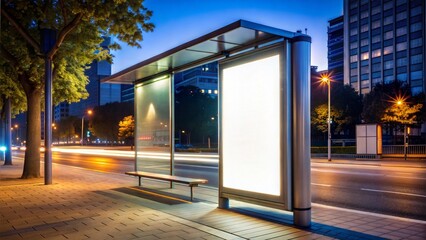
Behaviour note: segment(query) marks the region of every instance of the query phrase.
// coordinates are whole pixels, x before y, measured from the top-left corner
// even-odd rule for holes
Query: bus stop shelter
[[[299,226],[309,227],[311,220],[310,161],[310,52],[311,38],[300,32],[291,32],[243,20],[240,20],[127,68],[103,80],[109,83],[134,84],[135,118],[135,147],[136,155],[135,168],[139,171],[156,171],[174,175],[174,74],[204,64],[215,61],[219,62],[218,96],[219,136],[219,208],[229,208],[229,198],[290,211],[294,213],[294,223]],[[148,158],[162,163],[163,168],[156,169],[148,164]]]

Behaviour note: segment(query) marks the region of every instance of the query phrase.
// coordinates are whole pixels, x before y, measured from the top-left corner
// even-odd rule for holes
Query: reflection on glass
[[[136,137],[135,141],[136,149],[136,170],[143,171],[161,173],[170,173],[170,145],[169,122],[170,118],[169,113],[169,89],[170,77],[162,77],[151,82],[140,84],[135,86],[136,126]]]

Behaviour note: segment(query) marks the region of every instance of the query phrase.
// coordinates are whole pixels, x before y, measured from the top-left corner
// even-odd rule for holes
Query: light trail
[[[135,158],[135,152],[133,151],[108,150],[104,149],[88,149],[82,148],[77,149],[57,148],[52,148],[53,153],[54,152],[68,153],[81,154],[93,155],[106,156],[113,156],[122,157]],[[184,161],[193,161],[211,163],[218,163],[218,158],[219,158],[217,154],[201,154],[175,153],[175,160]],[[137,154],[138,157],[153,159],[170,160],[170,154],[163,152],[154,152],[138,151]]]

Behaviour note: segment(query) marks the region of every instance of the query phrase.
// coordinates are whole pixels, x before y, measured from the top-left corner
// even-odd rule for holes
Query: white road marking
[[[315,183],[311,183],[312,185],[319,186],[327,187],[331,187],[333,185],[325,184]]]
[[[402,195],[413,196],[426,198],[426,195],[415,194],[399,192],[392,191],[380,190],[373,189],[361,188],[361,190],[366,191],[376,192],[389,193]]]

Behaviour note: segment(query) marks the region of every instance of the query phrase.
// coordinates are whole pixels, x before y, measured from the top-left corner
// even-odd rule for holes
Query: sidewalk
[[[22,161],[16,159],[13,166],[0,166],[0,239],[145,239],[284,239],[426,239],[426,222],[341,209],[313,204],[312,226],[309,230],[293,227],[291,213],[283,212],[232,201],[230,210],[217,209],[217,189],[203,187],[195,188],[194,195],[196,199],[195,203],[188,202],[189,188],[178,184],[174,189],[167,189],[168,183],[152,181],[145,181],[147,188],[134,187],[137,183],[137,179],[121,174],[99,172],[57,164],[53,165],[53,185],[44,185],[44,179],[19,180],[22,170]]]
[[[393,167],[405,167],[422,168],[426,168],[426,160],[415,160],[393,159],[342,159],[336,158],[338,159],[333,159],[329,162],[326,158],[311,158],[311,162],[314,163],[322,163],[339,164],[343,164],[366,165],[378,166]]]

